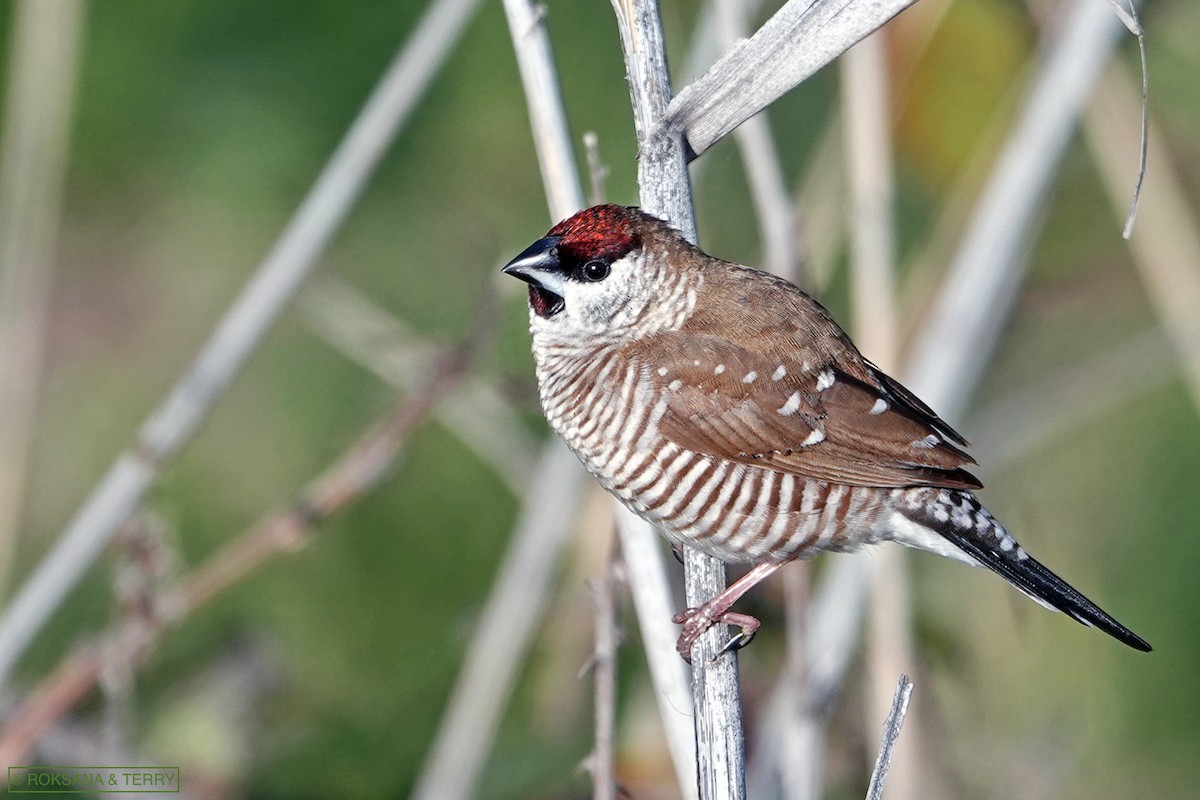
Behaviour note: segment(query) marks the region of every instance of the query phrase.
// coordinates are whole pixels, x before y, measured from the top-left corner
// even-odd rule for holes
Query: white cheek
[[[629,292],[630,287],[621,280],[629,277],[614,271],[606,281],[589,284],[575,284],[566,288],[566,306],[564,313],[578,329],[595,333],[610,331],[628,324],[628,314],[631,298]]]
[[[532,328],[551,336],[572,338],[621,337],[630,335],[643,324],[648,311],[658,299],[659,292],[653,287],[653,281],[648,279],[644,265],[629,259],[622,259],[613,263],[610,275],[602,281],[591,283],[576,281],[566,281],[563,286],[564,310],[550,319],[534,320]]]

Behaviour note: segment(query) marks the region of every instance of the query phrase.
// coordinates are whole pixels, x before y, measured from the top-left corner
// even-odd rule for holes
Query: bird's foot
[[[751,641],[760,626],[759,620],[749,615],[728,611],[728,605],[711,602],[702,606],[690,608],[673,616],[672,621],[684,626],[677,641],[676,649],[686,662],[691,663],[692,648],[697,639],[715,624],[724,623],[736,626],[740,629],[715,655],[719,655],[739,649]]]

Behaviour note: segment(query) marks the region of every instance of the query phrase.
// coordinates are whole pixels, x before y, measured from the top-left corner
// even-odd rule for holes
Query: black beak
[[[561,237],[553,236],[547,236],[535,242],[513,259],[501,270],[506,273],[530,283],[542,283],[536,279],[539,273],[558,271],[560,265],[557,248]]]
[[[558,254],[559,236],[547,236],[535,242],[512,260],[501,270],[505,273],[514,276],[530,284],[530,303],[535,312],[541,317],[550,317],[562,310],[564,306],[564,279]]]

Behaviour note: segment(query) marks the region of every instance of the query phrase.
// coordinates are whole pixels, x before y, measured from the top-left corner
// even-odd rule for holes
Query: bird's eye
[[[608,276],[610,272],[610,268],[609,264],[601,260],[592,260],[585,263],[582,268],[582,274],[585,279],[592,282],[597,282],[602,280]]]

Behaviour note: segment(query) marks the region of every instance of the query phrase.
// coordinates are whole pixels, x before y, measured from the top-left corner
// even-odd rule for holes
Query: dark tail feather
[[[1143,652],[1152,651],[1150,645],[1101,609],[1086,597],[1017,546],[1005,552],[994,549],[980,541],[976,532],[959,528],[952,524],[941,524],[933,528],[949,541],[980,563],[998,574],[1027,594],[1065,613],[1083,624],[1097,628],[1130,647]]]

